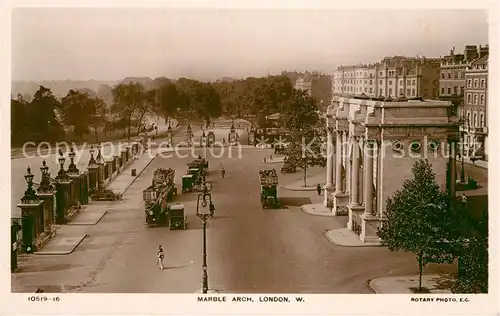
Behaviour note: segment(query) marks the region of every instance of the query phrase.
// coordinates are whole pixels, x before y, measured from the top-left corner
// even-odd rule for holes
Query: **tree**
[[[419,286],[418,291],[422,292],[422,279],[423,269],[429,262],[440,263],[452,263],[459,247],[463,242],[459,234],[456,219],[456,214],[453,214],[450,201],[446,192],[441,190],[436,182],[432,166],[427,160],[417,160],[412,169],[413,179],[404,181],[402,189],[396,192],[393,197],[387,199],[386,215],[388,220],[378,232],[382,245],[386,246],[392,251],[406,251],[415,253],[419,268]]]
[[[456,278],[456,281],[452,288],[453,293],[488,293],[488,214],[485,208],[481,220],[477,221],[470,219],[467,228],[467,240],[462,250],[459,259],[459,271]]]
[[[98,132],[99,128],[104,128],[106,124],[107,120],[107,110],[105,101],[99,97],[95,97],[90,99],[89,105],[88,107],[89,119],[93,128],[96,143],[100,142],[99,141],[98,136]]]
[[[50,89],[40,86],[34,95],[32,100],[27,107],[28,117],[25,119],[28,121],[29,127],[30,140],[37,141],[54,141],[64,136],[65,133],[57,115],[61,109],[61,105],[59,101],[52,93]]]
[[[131,130],[133,123],[134,119],[141,111],[146,101],[144,87],[140,83],[134,82],[128,83],[121,83],[115,86],[112,91],[113,97],[114,103],[113,101],[112,111],[118,114],[120,118],[127,122],[127,137],[130,141],[131,134]]]
[[[160,112],[164,115],[166,119],[170,116],[172,116],[175,114],[179,104],[179,94],[176,85],[169,80],[165,79],[167,81],[161,81],[161,85],[156,91],[156,98],[159,109]]]
[[[290,133],[288,145],[284,152],[286,157],[287,162],[303,168],[304,174],[304,186],[307,186],[307,168],[310,166],[320,166],[324,167],[326,164],[325,148],[324,143],[325,133],[324,126],[320,125],[321,121],[319,117],[314,99],[309,96],[305,92],[293,89],[291,99],[284,104],[284,118],[285,126],[289,129]]]
[[[19,93],[16,99],[11,99],[11,142],[14,144],[18,144],[22,143],[27,140],[30,132],[29,127],[29,122],[28,117],[29,113],[28,110],[29,102]]]
[[[90,109],[92,101],[89,94],[74,90],[69,90],[68,94],[61,99],[61,112],[63,121],[65,125],[73,127],[73,131],[78,140],[83,140],[83,135],[89,133],[90,117]]]

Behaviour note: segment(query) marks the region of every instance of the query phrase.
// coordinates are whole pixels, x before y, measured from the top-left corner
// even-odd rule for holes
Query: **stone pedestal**
[[[71,180],[71,187],[70,191],[71,201],[71,207],[74,208],[79,208],[81,204],[80,197],[80,175],[78,174],[70,174],[68,175]]]
[[[71,181],[58,181],[56,188],[56,215],[55,222],[60,225],[65,224],[68,216],[70,205],[70,191]]]
[[[54,191],[50,192],[38,192],[38,195],[43,202],[44,227],[44,232],[51,233],[54,231],[55,218],[54,217],[55,211],[54,198],[56,193],[57,192]]]
[[[113,175],[113,161],[115,160],[108,160],[110,161],[106,161],[106,167],[108,171],[108,178],[111,179]]]
[[[17,205],[21,209],[22,213],[22,247],[23,251],[27,253],[31,253],[37,250],[38,243],[37,240],[40,235],[44,230],[43,219],[43,201],[39,201],[28,204],[21,203]]]
[[[347,225],[346,225],[349,230],[353,230],[353,221],[361,225],[361,215],[363,214],[364,210],[364,206],[358,205],[354,205],[350,204],[348,207],[348,220]]]
[[[362,224],[361,222],[362,228],[360,238],[362,242],[372,244],[380,244],[380,240],[377,234],[378,228],[380,224],[380,219],[372,214],[367,214],[365,213],[361,215]]]
[[[328,207],[328,200],[332,200],[333,202],[334,198],[335,187],[332,183],[332,185],[325,185],[323,189],[324,189],[324,200],[323,202],[324,206]]]
[[[337,190],[334,194],[334,200],[333,198],[334,203],[333,208],[333,215],[345,215],[346,213],[349,200],[349,196],[347,193],[341,192],[337,192]]]
[[[98,166],[96,165],[92,166],[89,166],[88,169],[89,176],[88,174],[89,186],[89,191],[92,192],[96,190],[98,186]]]
[[[85,205],[88,204],[89,200],[89,194],[88,175],[89,175],[88,171],[80,174],[80,202]]]

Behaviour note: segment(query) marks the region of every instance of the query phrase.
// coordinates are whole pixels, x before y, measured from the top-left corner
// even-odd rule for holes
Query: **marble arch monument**
[[[348,215],[347,228],[358,236],[363,243],[378,244],[377,230],[386,219],[384,213],[387,198],[401,188],[404,180],[412,178],[412,166],[417,159],[426,158],[431,162],[439,185],[445,190],[447,183],[447,163],[450,163],[450,191],[454,192],[456,173],[455,159],[449,153],[459,139],[459,124],[457,118],[450,115],[451,102],[434,100],[384,101],[346,98],[334,96],[327,110],[327,169],[324,199],[325,206],[331,207],[334,215]]]

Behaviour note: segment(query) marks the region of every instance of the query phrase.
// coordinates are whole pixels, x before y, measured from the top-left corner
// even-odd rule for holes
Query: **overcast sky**
[[[384,56],[399,55],[436,57],[447,54],[454,45],[459,53],[465,44],[488,44],[487,11],[452,10],[283,10],[152,9],[82,8],[18,8],[12,12],[12,80],[39,80],[80,79],[113,80],[129,76],[164,77],[175,78],[184,76],[205,80],[226,77],[259,76],[289,70],[315,70],[332,73],[337,65],[379,61]]]

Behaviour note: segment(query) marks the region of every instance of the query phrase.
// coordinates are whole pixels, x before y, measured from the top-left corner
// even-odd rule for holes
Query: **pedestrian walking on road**
[[[319,197],[321,194],[322,188],[320,184],[318,183],[316,187],[317,193]]]
[[[157,260],[159,268],[162,270],[164,269],[163,261],[164,257],[164,253],[163,250],[162,245],[159,245],[159,249],[157,255]]]
[[[221,169],[221,176],[224,180],[226,173],[225,169],[223,166]]]

